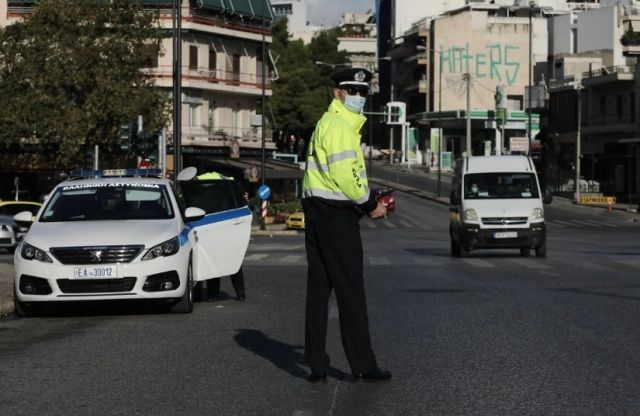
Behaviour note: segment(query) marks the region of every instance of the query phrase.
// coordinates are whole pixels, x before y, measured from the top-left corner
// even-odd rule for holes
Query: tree
[[[301,40],[291,40],[287,30],[286,19],[280,19],[275,21],[272,27],[273,42],[271,48],[273,54],[277,59],[278,72],[280,76],[273,86],[273,95],[271,99],[271,105],[278,125],[282,127],[285,132],[301,133],[306,139],[318,120],[326,110],[328,104],[333,97],[329,77],[332,71],[329,66],[316,65],[314,61],[321,61],[329,63],[342,63],[346,62],[345,52],[338,52],[337,31],[333,30],[323,32],[311,41],[310,45],[304,45]]]
[[[151,79],[140,68],[148,67],[161,50],[161,31],[157,23],[157,12],[143,11],[139,3],[126,0],[95,0],[90,2],[71,0],[40,0],[32,15],[23,21],[10,25],[0,32],[0,142],[6,146],[29,145],[48,155],[49,167],[62,169],[77,166],[82,163],[86,149],[96,144],[101,145],[101,152],[118,151],[119,131],[121,125],[135,120],[138,114],[144,115],[146,131],[154,131],[167,124],[169,114],[168,99],[165,93],[154,87]]]

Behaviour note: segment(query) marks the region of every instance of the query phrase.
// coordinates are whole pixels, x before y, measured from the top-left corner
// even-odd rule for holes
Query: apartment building
[[[274,66],[269,60],[268,47],[271,42],[270,24],[274,17],[269,0],[180,0],[182,18],[181,69],[181,133],[183,167],[191,164],[208,165],[209,160],[222,158],[227,169],[240,169],[246,174],[254,164],[261,153],[262,125],[259,104],[264,89],[266,98],[272,95],[270,68]],[[158,57],[153,67],[141,69],[153,75],[157,87],[166,90],[170,96],[173,86],[173,0],[141,0],[143,7],[158,9],[160,17],[159,22],[165,34],[162,44],[164,53]],[[0,25],[5,26],[32,13],[37,0],[0,0]],[[172,168],[173,136],[168,133],[168,167]],[[267,129],[265,147],[268,152],[276,149]],[[227,160],[232,146],[243,162]],[[173,126],[168,125],[167,132],[173,132]],[[263,41],[267,53],[263,56]]]

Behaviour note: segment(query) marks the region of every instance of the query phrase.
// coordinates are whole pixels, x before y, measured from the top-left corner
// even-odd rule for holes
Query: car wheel
[[[535,248],[535,253],[536,257],[540,257],[542,258],[546,257],[547,251],[547,246],[546,239],[541,245]]]
[[[191,257],[190,256],[189,260],[187,272],[186,287],[183,295],[177,303],[172,306],[171,311],[173,313],[191,313],[193,310],[194,295],[193,284],[193,275]]]
[[[29,317],[36,316],[39,309],[35,306],[31,304],[19,301],[14,287],[14,308],[15,312],[18,316],[25,317]]]
[[[528,257],[530,254],[530,249],[528,248],[520,248],[520,252],[521,256],[526,257]]]

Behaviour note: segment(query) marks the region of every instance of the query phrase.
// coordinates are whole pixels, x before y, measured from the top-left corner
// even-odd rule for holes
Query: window
[[[600,102],[599,100],[600,106],[599,110],[600,112],[600,116],[602,116],[602,117],[606,116],[606,97],[600,97]]]
[[[238,54],[234,54],[233,57],[232,66],[233,80],[239,82],[240,78],[240,69],[241,71],[240,64],[241,56]]]
[[[198,126],[200,123],[200,105],[198,104],[190,104],[189,107],[189,125],[192,126]]]
[[[623,116],[623,95],[619,94],[616,98],[616,115],[618,120],[622,120]]]
[[[211,71],[215,71],[217,68],[217,55],[215,50],[210,49],[209,52],[209,70]]]
[[[197,46],[190,46],[189,49],[189,69],[192,70],[197,70],[198,68],[198,50]]]

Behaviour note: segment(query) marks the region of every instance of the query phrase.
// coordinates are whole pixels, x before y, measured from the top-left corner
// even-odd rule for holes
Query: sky
[[[312,25],[316,25],[333,26],[337,25],[342,15],[347,12],[365,13],[369,9],[375,12],[375,0],[308,0],[308,19]]]

